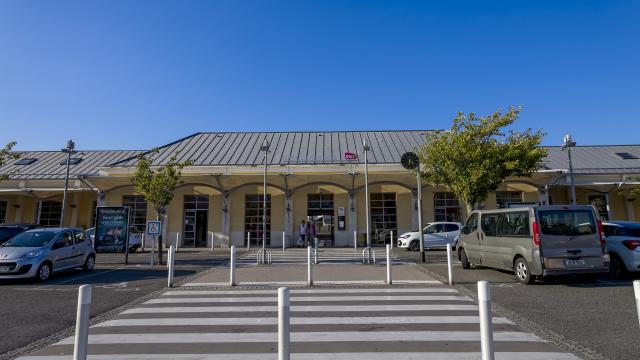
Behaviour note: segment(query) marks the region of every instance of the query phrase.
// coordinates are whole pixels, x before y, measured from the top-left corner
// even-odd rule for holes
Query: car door
[[[74,230],[74,241],[73,252],[75,257],[73,260],[73,264],[77,267],[84,265],[85,257],[89,243],[86,235],[83,231],[79,230]]]
[[[56,240],[52,246],[51,252],[53,263],[53,270],[56,271],[68,268],[74,265],[73,261],[75,256],[74,251],[74,245],[73,236],[71,231],[64,231],[58,235]]]
[[[436,223],[429,226],[425,229],[424,234],[424,248],[430,248],[440,246],[444,246],[446,242],[446,236],[444,224],[440,223]]]
[[[481,264],[492,267],[500,267],[499,255],[500,235],[498,229],[498,227],[502,217],[502,213],[483,213],[480,220],[481,226],[480,236],[481,258]]]

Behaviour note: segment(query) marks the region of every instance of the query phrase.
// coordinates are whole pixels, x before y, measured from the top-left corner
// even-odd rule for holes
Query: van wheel
[[[463,269],[470,269],[470,264],[468,260],[468,258],[464,249],[461,249],[460,254],[460,258],[461,264]]]
[[[609,276],[612,278],[619,279],[625,277],[627,274],[627,270],[622,259],[617,255],[611,252],[610,257],[610,263]]]
[[[49,278],[51,274],[51,265],[48,263],[43,263],[38,269],[38,271],[36,275],[38,281],[43,282],[47,281]]]
[[[518,258],[515,263],[514,268],[515,274],[518,281],[524,284],[532,284],[535,278],[530,274],[530,269],[527,262],[522,258]]]

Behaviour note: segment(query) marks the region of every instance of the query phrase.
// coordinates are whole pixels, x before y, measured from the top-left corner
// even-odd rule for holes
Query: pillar
[[[628,192],[625,192],[624,197],[624,201],[625,199],[627,214],[629,222],[630,221],[635,221],[635,214],[634,203],[635,199],[631,199]]]
[[[23,222],[22,217],[22,210],[24,206],[24,197],[22,196],[17,196],[16,203],[14,218],[14,223],[21,223]]]
[[[222,214],[222,232],[221,243],[225,243],[229,246],[231,245],[230,228],[230,220],[229,216],[230,210],[230,195],[228,191],[223,191]]]
[[[71,205],[70,203],[71,211],[70,226],[72,227],[76,227],[78,222],[78,218],[79,204],[78,197],[79,199],[78,193],[74,193],[71,197]]]
[[[355,191],[351,190],[348,194],[348,227],[350,236],[352,236],[353,232],[358,230],[357,217],[356,208],[357,210]]]
[[[293,232],[293,191],[287,191],[285,195],[284,220],[285,218],[284,225],[285,237],[285,241],[288,247],[294,246],[292,240],[294,239]]]

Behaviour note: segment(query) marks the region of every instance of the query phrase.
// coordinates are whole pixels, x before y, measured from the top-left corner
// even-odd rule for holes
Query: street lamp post
[[[267,158],[269,150],[269,143],[265,138],[260,149],[262,151],[264,151],[264,165],[263,188],[263,207],[262,230],[262,244],[263,252],[266,246],[266,232],[267,206]]]
[[[71,139],[67,141],[66,148],[61,149],[62,152],[67,154],[66,170],[64,191],[63,192],[63,198],[61,215],[60,220],[60,227],[64,227],[65,216],[65,212],[67,203],[67,196],[69,176],[70,169],[71,155],[75,153],[75,142]]]
[[[571,150],[571,148],[576,146],[576,142],[572,140],[572,136],[569,134],[564,135],[564,142],[562,147],[562,151],[566,149],[568,153],[569,169],[571,188],[571,204],[574,205],[576,204],[576,194],[575,181],[573,169]]]
[[[421,254],[421,262],[425,264],[426,258],[424,248],[424,233],[422,219],[422,191],[421,170],[420,163],[418,160],[416,169],[417,183],[417,195],[418,217],[418,225],[419,229],[418,230],[420,235],[419,240],[419,250]]]
[[[366,232],[366,241],[367,247],[371,247],[371,241],[370,236],[371,232],[370,215],[370,197],[368,187],[369,182],[368,181],[368,151],[370,151],[370,147],[364,139],[363,141],[364,158],[365,168],[365,198]]]

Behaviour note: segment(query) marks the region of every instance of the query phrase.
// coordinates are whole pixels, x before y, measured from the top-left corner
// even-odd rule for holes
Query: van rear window
[[[588,235],[596,234],[597,230],[597,226],[592,211],[586,210],[551,210],[547,211],[538,211],[541,234],[551,235],[570,236]]]

